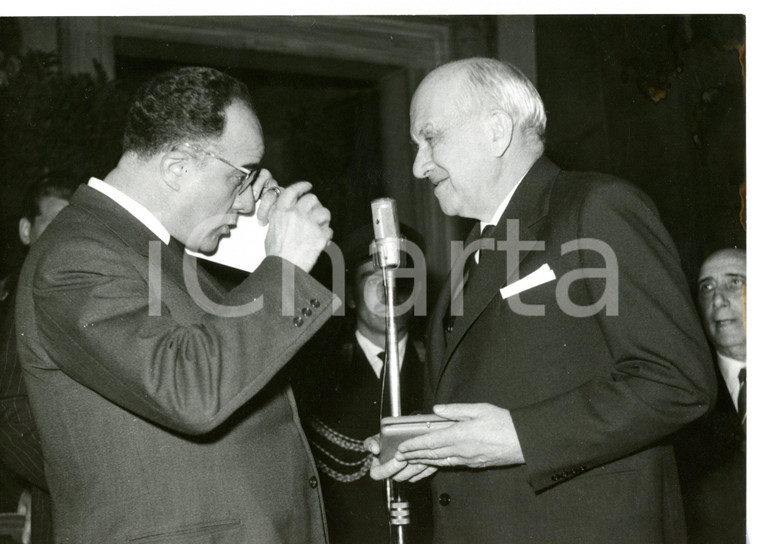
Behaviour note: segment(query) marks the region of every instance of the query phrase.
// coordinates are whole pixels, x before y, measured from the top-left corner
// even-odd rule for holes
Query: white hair
[[[469,58],[449,63],[440,68],[461,70],[465,76],[462,89],[461,104],[463,111],[470,110],[477,107],[497,107],[511,115],[516,125],[526,138],[535,141],[536,145],[543,146],[546,123],[546,116],[542,99],[530,80],[518,69],[509,63],[487,58]]]

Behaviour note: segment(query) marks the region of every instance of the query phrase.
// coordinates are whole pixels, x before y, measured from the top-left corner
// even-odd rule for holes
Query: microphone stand
[[[386,301],[386,344],[385,348],[386,356],[383,375],[383,390],[388,389],[390,398],[390,416],[395,417],[401,416],[400,381],[400,365],[399,361],[397,327],[395,310],[396,302],[396,270],[400,263],[399,250],[403,237],[377,239],[372,245],[373,259],[376,269],[382,270],[383,276]],[[390,534],[390,544],[408,544],[406,531],[410,521],[410,512],[409,503],[405,496],[402,484],[390,478],[385,480],[387,505],[389,514]]]

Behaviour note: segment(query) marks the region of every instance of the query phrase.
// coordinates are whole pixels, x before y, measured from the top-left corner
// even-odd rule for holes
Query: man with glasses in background
[[[128,115],[121,161],[103,180],[92,179],[75,193],[70,203],[31,250],[19,282],[17,314],[19,348],[32,407],[40,431],[49,485],[55,507],[55,536],[63,542],[202,542],[251,543],[327,542],[324,515],[315,467],[298,420],[290,387],[279,372],[297,350],[331,315],[333,295],[307,274],[332,236],[329,214],[303,181],[282,189],[259,164],[264,153],[263,133],[244,84],[210,68],[180,68],[157,76],[140,89]],[[260,221],[270,223],[265,242],[267,257],[240,285],[227,293],[186,254],[185,249],[211,253],[241,215],[255,210]]]
[[[710,254],[701,265],[697,285],[697,302],[705,331],[714,351],[718,388],[717,402],[713,410],[680,433],[676,442],[689,544],[707,544],[711,543],[734,544],[747,542],[746,487],[747,350],[746,323],[746,250],[739,248],[724,248]]]

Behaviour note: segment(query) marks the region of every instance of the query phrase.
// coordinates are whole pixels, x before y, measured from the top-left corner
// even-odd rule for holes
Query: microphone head
[[[386,238],[395,238],[399,237],[400,230],[395,198],[380,198],[372,201],[371,204],[372,216],[375,239],[380,240]]]

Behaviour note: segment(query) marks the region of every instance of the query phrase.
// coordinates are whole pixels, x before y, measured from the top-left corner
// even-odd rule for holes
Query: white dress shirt
[[[725,382],[734,406],[738,411],[738,398],[741,386],[738,375],[740,370],[746,367],[746,361],[741,361],[718,354],[717,355],[719,368],[722,376]]]
[[[107,196],[122,207],[137,219],[157,236],[165,245],[169,244],[171,237],[169,232],[149,210],[139,203],[118,189],[103,181],[93,177],[88,180],[88,186],[98,191]]]
[[[377,377],[381,377],[384,361],[377,356],[385,349],[376,345],[358,330],[356,330],[355,335],[358,343],[365,355]],[[403,364],[407,343],[408,335],[400,339],[398,344],[399,358],[399,371]]]

